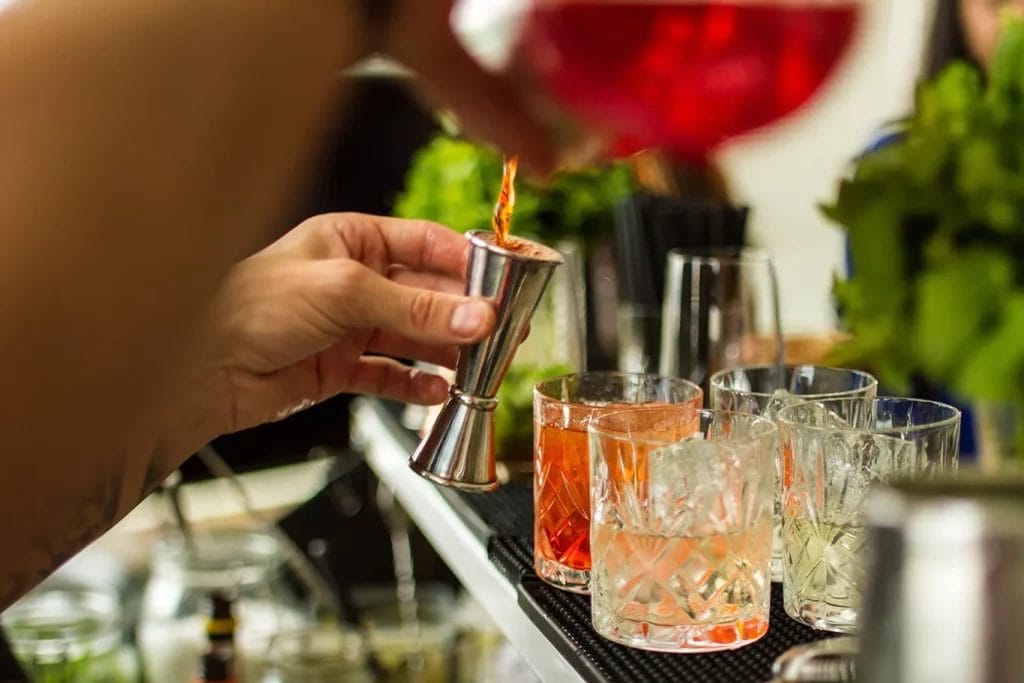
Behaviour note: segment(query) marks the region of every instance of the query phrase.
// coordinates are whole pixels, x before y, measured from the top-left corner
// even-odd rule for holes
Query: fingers
[[[332,213],[311,217],[292,230],[272,245],[269,250],[307,259],[353,259],[384,272],[396,265],[419,271],[442,274],[461,279],[465,273],[469,253],[467,240],[464,236],[442,225],[427,221],[382,217],[357,213]]]
[[[346,390],[355,393],[369,394],[405,402],[428,405],[438,404],[444,401],[448,394],[449,384],[442,378],[402,364],[389,358],[363,356],[357,363],[350,376]]]
[[[451,369],[455,367],[458,356],[458,347],[453,345],[443,346],[419,342],[397,334],[377,330],[366,346],[368,351],[403,359],[423,361]]]
[[[319,309],[326,311],[339,329],[366,328],[379,328],[415,341],[433,345],[464,344],[480,340],[489,333],[495,322],[495,313],[491,302],[401,284],[388,279],[359,264],[350,262],[331,262],[333,277],[329,284],[331,289],[316,302]]]
[[[466,286],[463,279],[439,274],[421,272],[401,267],[396,267],[391,269],[388,277],[393,281],[404,285],[451,294],[464,294]]]
[[[486,139],[506,152],[518,154],[522,166],[533,173],[545,175],[554,167],[554,156],[549,139],[540,123],[529,112],[519,92],[508,79],[486,72],[463,48],[452,33],[447,12],[437,13],[437,2],[402,3],[403,11],[395,20],[388,52],[408,65],[422,77],[428,96],[454,111],[459,117],[461,124],[470,135]]]
[[[443,103],[457,114],[459,122],[469,136],[483,139],[495,145],[503,152],[517,154],[521,165],[531,174],[545,177],[555,167],[555,157],[550,140],[540,124],[528,111],[509,81],[485,71],[460,47],[454,44],[446,53],[446,64],[437,64],[437,69],[421,69],[428,97]]]
[[[372,218],[376,231],[386,250],[387,264],[405,266],[414,270],[443,274],[460,279],[464,277],[469,254],[468,243],[464,236],[442,225],[428,221],[373,216]]]

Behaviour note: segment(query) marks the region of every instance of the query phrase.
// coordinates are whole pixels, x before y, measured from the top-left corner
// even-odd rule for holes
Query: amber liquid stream
[[[511,223],[515,202],[515,192],[514,185],[518,160],[516,155],[505,155],[503,163],[503,171],[501,185],[492,221],[492,225],[495,235],[497,246],[507,249],[511,230]]]

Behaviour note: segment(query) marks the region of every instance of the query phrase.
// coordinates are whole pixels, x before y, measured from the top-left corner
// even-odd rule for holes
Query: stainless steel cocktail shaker
[[[871,499],[866,512],[870,553],[863,619],[860,627],[862,651],[857,664],[858,679],[875,683],[999,683],[1024,679],[1024,479],[1008,477],[996,479],[962,474],[959,480],[909,483],[880,490]]]

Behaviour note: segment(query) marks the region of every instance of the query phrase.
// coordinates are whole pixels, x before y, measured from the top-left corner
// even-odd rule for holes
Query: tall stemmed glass
[[[854,41],[864,0],[533,0],[520,39],[523,55],[548,94],[567,110],[610,135],[614,152],[625,154],[647,147],[659,148],[680,160],[702,161],[724,141],[776,121],[805,105],[831,76]]]

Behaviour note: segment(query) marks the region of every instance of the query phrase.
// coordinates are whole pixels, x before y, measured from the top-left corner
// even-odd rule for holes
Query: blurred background
[[[457,582],[366,465],[349,432],[350,397],[339,397],[280,422],[219,439],[111,532],[77,558],[2,622],[19,658],[66,660],[32,623],[44,617],[101,626],[80,632],[80,652],[118,651],[116,668],[124,674],[62,672],[47,680],[116,680],[189,681],[199,663],[211,591],[222,583],[236,588],[232,599],[239,621],[238,643],[252,664],[247,681],[272,680],[264,660],[272,636],[316,621],[309,594],[340,584],[364,614],[376,614],[374,656],[392,672],[390,680],[409,680],[418,665],[431,672],[430,681],[535,680],[481,608],[461,592]],[[664,273],[653,283],[643,281],[649,246],[630,243],[638,223],[666,221],[683,228],[679,244],[662,245],[655,257],[664,263],[667,247],[758,247],[774,261],[782,337],[841,334],[830,292],[833,278],[846,274],[845,237],[819,214],[818,205],[830,199],[855,157],[875,141],[888,123],[907,114],[928,51],[935,4],[930,0],[871,0],[854,48],[830,82],[810,104],[781,122],[727,143],[705,166],[688,167],[648,154],[609,168],[575,170],[557,179],[552,189],[523,183],[513,231],[537,235],[569,256],[517,361],[521,371],[509,375],[501,402],[509,411],[500,430],[504,480],[528,479],[531,454],[529,387],[537,376],[583,367],[656,370],[662,341]],[[486,227],[497,190],[498,153],[458,139],[457,124],[423,106],[410,87],[410,75],[387,61],[374,60],[340,76],[352,82],[346,112],[324,146],[305,196],[295,203],[294,221],[331,210],[432,217],[461,230]],[[460,34],[485,63],[500,61],[518,0],[463,0],[454,15]],[[421,637],[443,661],[410,664],[404,650],[397,586],[413,577],[419,588]],[[406,410],[401,417],[412,434],[430,417],[422,411]],[[822,351],[810,345],[801,360],[819,361]],[[177,510],[197,538],[187,540]],[[311,567],[318,577],[300,576]]]

